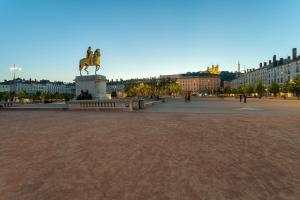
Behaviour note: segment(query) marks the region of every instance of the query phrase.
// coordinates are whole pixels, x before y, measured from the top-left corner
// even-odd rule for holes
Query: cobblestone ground
[[[255,200],[278,199],[296,200],[300,199],[300,117],[293,115],[266,114],[254,112],[224,114],[190,113],[149,113],[143,112],[121,113],[86,112],[66,111],[0,111],[0,199],[20,199],[24,200],[39,199],[55,200],[62,199],[78,200],[109,199],[176,199],[244,199]]]

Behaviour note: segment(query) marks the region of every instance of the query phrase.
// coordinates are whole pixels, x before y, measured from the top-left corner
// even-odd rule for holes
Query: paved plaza
[[[260,101],[252,99],[245,105],[234,99],[193,99],[189,105],[180,100],[169,100],[165,103],[155,105],[143,111],[129,113],[121,112],[73,111],[23,111],[0,111],[0,199],[20,199],[24,200],[41,199],[51,200],[64,199],[80,200],[107,199],[176,199],[227,199],[296,200],[300,199],[300,111],[299,101],[264,100]]]
[[[262,98],[263,99],[255,98],[247,98],[247,103],[240,103],[239,99],[231,97],[224,98],[208,97],[198,97],[192,98],[190,103],[185,103],[183,99],[168,99],[166,103],[158,104],[145,110],[145,112],[172,112],[205,113],[262,113],[275,114],[300,115],[300,101],[296,100],[286,100],[278,98],[274,99],[270,99]]]

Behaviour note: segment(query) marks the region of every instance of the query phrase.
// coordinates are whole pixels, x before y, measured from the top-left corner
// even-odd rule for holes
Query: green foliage
[[[28,93],[27,93],[23,91],[19,92],[17,95],[18,99],[27,99],[28,97]]]
[[[41,95],[41,100],[47,100],[51,99],[51,94],[46,92],[42,92]]]
[[[144,96],[148,96],[150,95],[152,90],[151,91],[151,86],[147,84],[142,83],[138,83],[134,85],[130,88],[129,88],[128,92],[130,96],[139,96],[137,97]]]
[[[180,87],[177,83],[173,82],[168,84],[167,84],[166,88],[168,91],[169,95],[173,95],[174,96],[180,92]]]
[[[300,75],[297,75],[291,83],[291,91],[295,93],[296,93],[296,94],[298,98],[299,101],[300,91]]]
[[[221,71],[220,74],[221,83],[221,87],[225,86],[224,85],[224,81],[231,81],[235,79],[237,74],[234,72],[225,71]]]
[[[269,88],[269,92],[273,94],[275,95],[273,96],[277,96],[277,95],[280,91],[280,87],[278,83],[274,82],[272,82]]]
[[[130,80],[125,87],[125,91],[127,92],[129,96],[139,96],[137,97],[144,96],[156,96],[171,95],[175,96],[176,95],[180,92],[180,87],[174,80],[167,78],[163,79],[159,79],[161,80],[154,79],[150,79],[143,82],[138,83],[134,83]]]
[[[248,94],[249,95],[255,92],[255,89],[253,85],[251,84],[247,85],[244,89],[244,92]]]
[[[283,85],[281,89],[281,92],[287,93],[291,91],[292,91],[292,83],[291,85],[290,81],[286,81]]]
[[[33,100],[42,100],[41,96],[41,92],[37,91],[39,92],[37,92],[34,94],[33,95]]]
[[[234,88],[232,88],[229,93],[232,94],[238,94],[238,92],[239,94],[238,89]]]
[[[265,93],[265,89],[266,89],[261,80],[260,82],[259,80],[258,84],[257,84],[255,89],[258,94],[260,97]]]
[[[246,93],[246,89],[245,86],[241,86],[243,85],[239,86],[239,88],[237,90],[238,93],[242,94]]]
[[[8,92],[0,92],[0,101],[6,101],[11,98],[11,94]]]

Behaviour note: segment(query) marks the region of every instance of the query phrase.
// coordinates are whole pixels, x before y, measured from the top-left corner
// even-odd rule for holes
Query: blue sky
[[[0,0],[0,79],[8,79],[13,76],[8,69],[11,65],[15,64],[21,67],[23,71],[18,75],[23,78],[30,78],[71,81],[79,74],[78,67],[79,59],[85,56],[87,47],[91,45],[93,49],[100,48],[102,55],[102,67],[99,73],[105,75],[108,79],[146,77],[194,71],[205,70],[208,65],[219,64],[222,70],[235,71],[238,60],[248,68],[258,67],[259,63],[271,59],[272,55],[276,53],[280,57],[286,57],[291,54],[291,48],[296,47],[300,50],[300,31],[299,20],[300,0],[209,0],[205,1],[197,0],[91,0],[87,1],[79,0],[18,0]]]

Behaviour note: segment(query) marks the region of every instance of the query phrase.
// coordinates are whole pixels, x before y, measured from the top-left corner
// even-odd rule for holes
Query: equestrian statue
[[[81,70],[84,69],[87,73],[88,76],[89,72],[87,70],[88,67],[91,66],[95,66],[95,74],[96,76],[96,72],[100,69],[100,59],[101,55],[100,53],[100,49],[96,49],[96,50],[93,54],[92,48],[90,47],[88,47],[86,58],[81,59],[80,62],[79,66],[80,74],[81,76]]]

